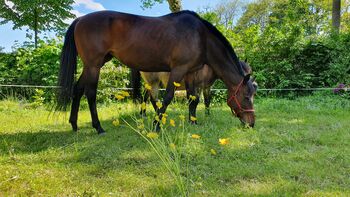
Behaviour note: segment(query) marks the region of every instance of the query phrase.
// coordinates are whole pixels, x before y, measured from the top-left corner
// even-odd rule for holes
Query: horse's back
[[[173,64],[183,64],[199,57],[203,51],[200,51],[203,40],[200,32],[203,25],[200,20],[193,14],[184,12],[184,13],[171,14],[160,17],[147,17],[111,11],[101,11],[82,16],[76,26],[75,33],[78,51],[87,50],[93,51],[100,54],[111,54],[129,66],[145,71],[170,71]]]

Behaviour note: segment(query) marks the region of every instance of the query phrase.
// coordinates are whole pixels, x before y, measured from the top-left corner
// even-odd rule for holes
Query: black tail
[[[131,83],[133,90],[133,100],[134,102],[141,101],[141,78],[140,71],[139,71],[135,69],[131,69]]]
[[[66,110],[71,100],[73,93],[73,86],[75,81],[74,74],[76,73],[77,65],[77,51],[75,43],[74,34],[75,26],[79,19],[76,19],[70,26],[66,32],[65,39],[61,54],[60,69],[58,79],[58,84],[60,88],[57,95],[57,110]]]

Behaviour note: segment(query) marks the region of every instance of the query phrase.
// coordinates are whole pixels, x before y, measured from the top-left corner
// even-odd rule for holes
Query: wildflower
[[[147,133],[144,129],[141,133],[142,135],[146,135]]]
[[[158,109],[162,108],[163,104],[159,101],[158,102],[157,100],[156,105],[158,108]]]
[[[190,136],[194,139],[200,139],[201,137],[201,136],[197,134],[193,134]]]
[[[152,86],[147,83],[146,83],[144,87],[145,87],[146,90],[151,90],[152,88]]]
[[[169,146],[172,150],[175,150],[176,149],[176,145],[174,143],[170,143]]]
[[[163,112],[162,116],[167,117],[168,117],[168,114],[164,113]]]
[[[159,116],[157,115],[156,114],[155,119],[158,123],[160,120]]]
[[[171,118],[169,124],[173,127],[175,127],[175,121],[172,119]]]
[[[124,96],[117,94],[119,95],[115,95],[115,97],[117,100],[121,100],[125,98]]]
[[[183,115],[179,115],[180,120],[184,121],[185,120],[185,116]]]
[[[211,149],[210,151],[212,155],[217,155],[217,153],[215,149]]]
[[[167,120],[165,116],[162,116],[162,120],[161,118],[162,122],[162,124],[165,125],[166,124],[166,120]]]
[[[120,94],[125,97],[129,97],[131,95],[126,91],[121,91]]]
[[[196,101],[196,96],[192,95],[189,96],[190,100],[194,101],[195,99]]]
[[[158,133],[154,132],[149,132],[148,134],[147,132],[147,137],[153,139],[157,139],[159,137]]]
[[[191,121],[196,121],[198,119],[196,117],[192,116],[190,118]]]
[[[136,127],[141,130],[144,129],[144,124],[141,124]]]
[[[117,127],[118,126],[120,125],[120,121],[117,119],[115,119],[112,123],[113,125]]]
[[[219,144],[222,145],[227,145],[229,143],[229,139],[227,138],[220,138],[219,140]]]
[[[141,108],[142,110],[146,110],[146,103],[144,102],[141,103]]]
[[[180,83],[174,82],[173,83],[175,87],[180,87],[182,85]]]

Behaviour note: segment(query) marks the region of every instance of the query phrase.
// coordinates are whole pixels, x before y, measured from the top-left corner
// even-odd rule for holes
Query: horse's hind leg
[[[74,86],[73,93],[73,99],[70,116],[69,122],[70,122],[74,131],[76,131],[78,130],[77,123],[79,107],[81,98],[84,93],[84,87],[81,80],[83,80],[80,78],[84,75],[82,74],[79,79]]]
[[[98,118],[98,115],[96,107],[96,98],[97,88],[100,70],[100,67],[85,67],[83,72],[85,72],[85,80],[86,78],[85,85],[85,94],[87,98],[91,115],[92,121],[92,126],[97,130],[98,134],[101,134],[105,132],[103,128],[101,127],[100,122]]]

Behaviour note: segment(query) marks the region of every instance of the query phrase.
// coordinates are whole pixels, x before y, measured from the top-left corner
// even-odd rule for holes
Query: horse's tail
[[[141,101],[141,76],[140,71],[135,69],[131,69],[131,84],[133,91],[133,100],[134,102]]]
[[[60,87],[58,91],[57,98],[57,105],[56,109],[61,110],[65,110],[70,102],[73,95],[73,88],[75,79],[74,78],[74,74],[76,73],[77,65],[77,51],[75,43],[74,33],[75,27],[79,19],[76,19],[69,27],[66,33],[64,43],[61,54],[60,69],[58,79],[58,84]]]

